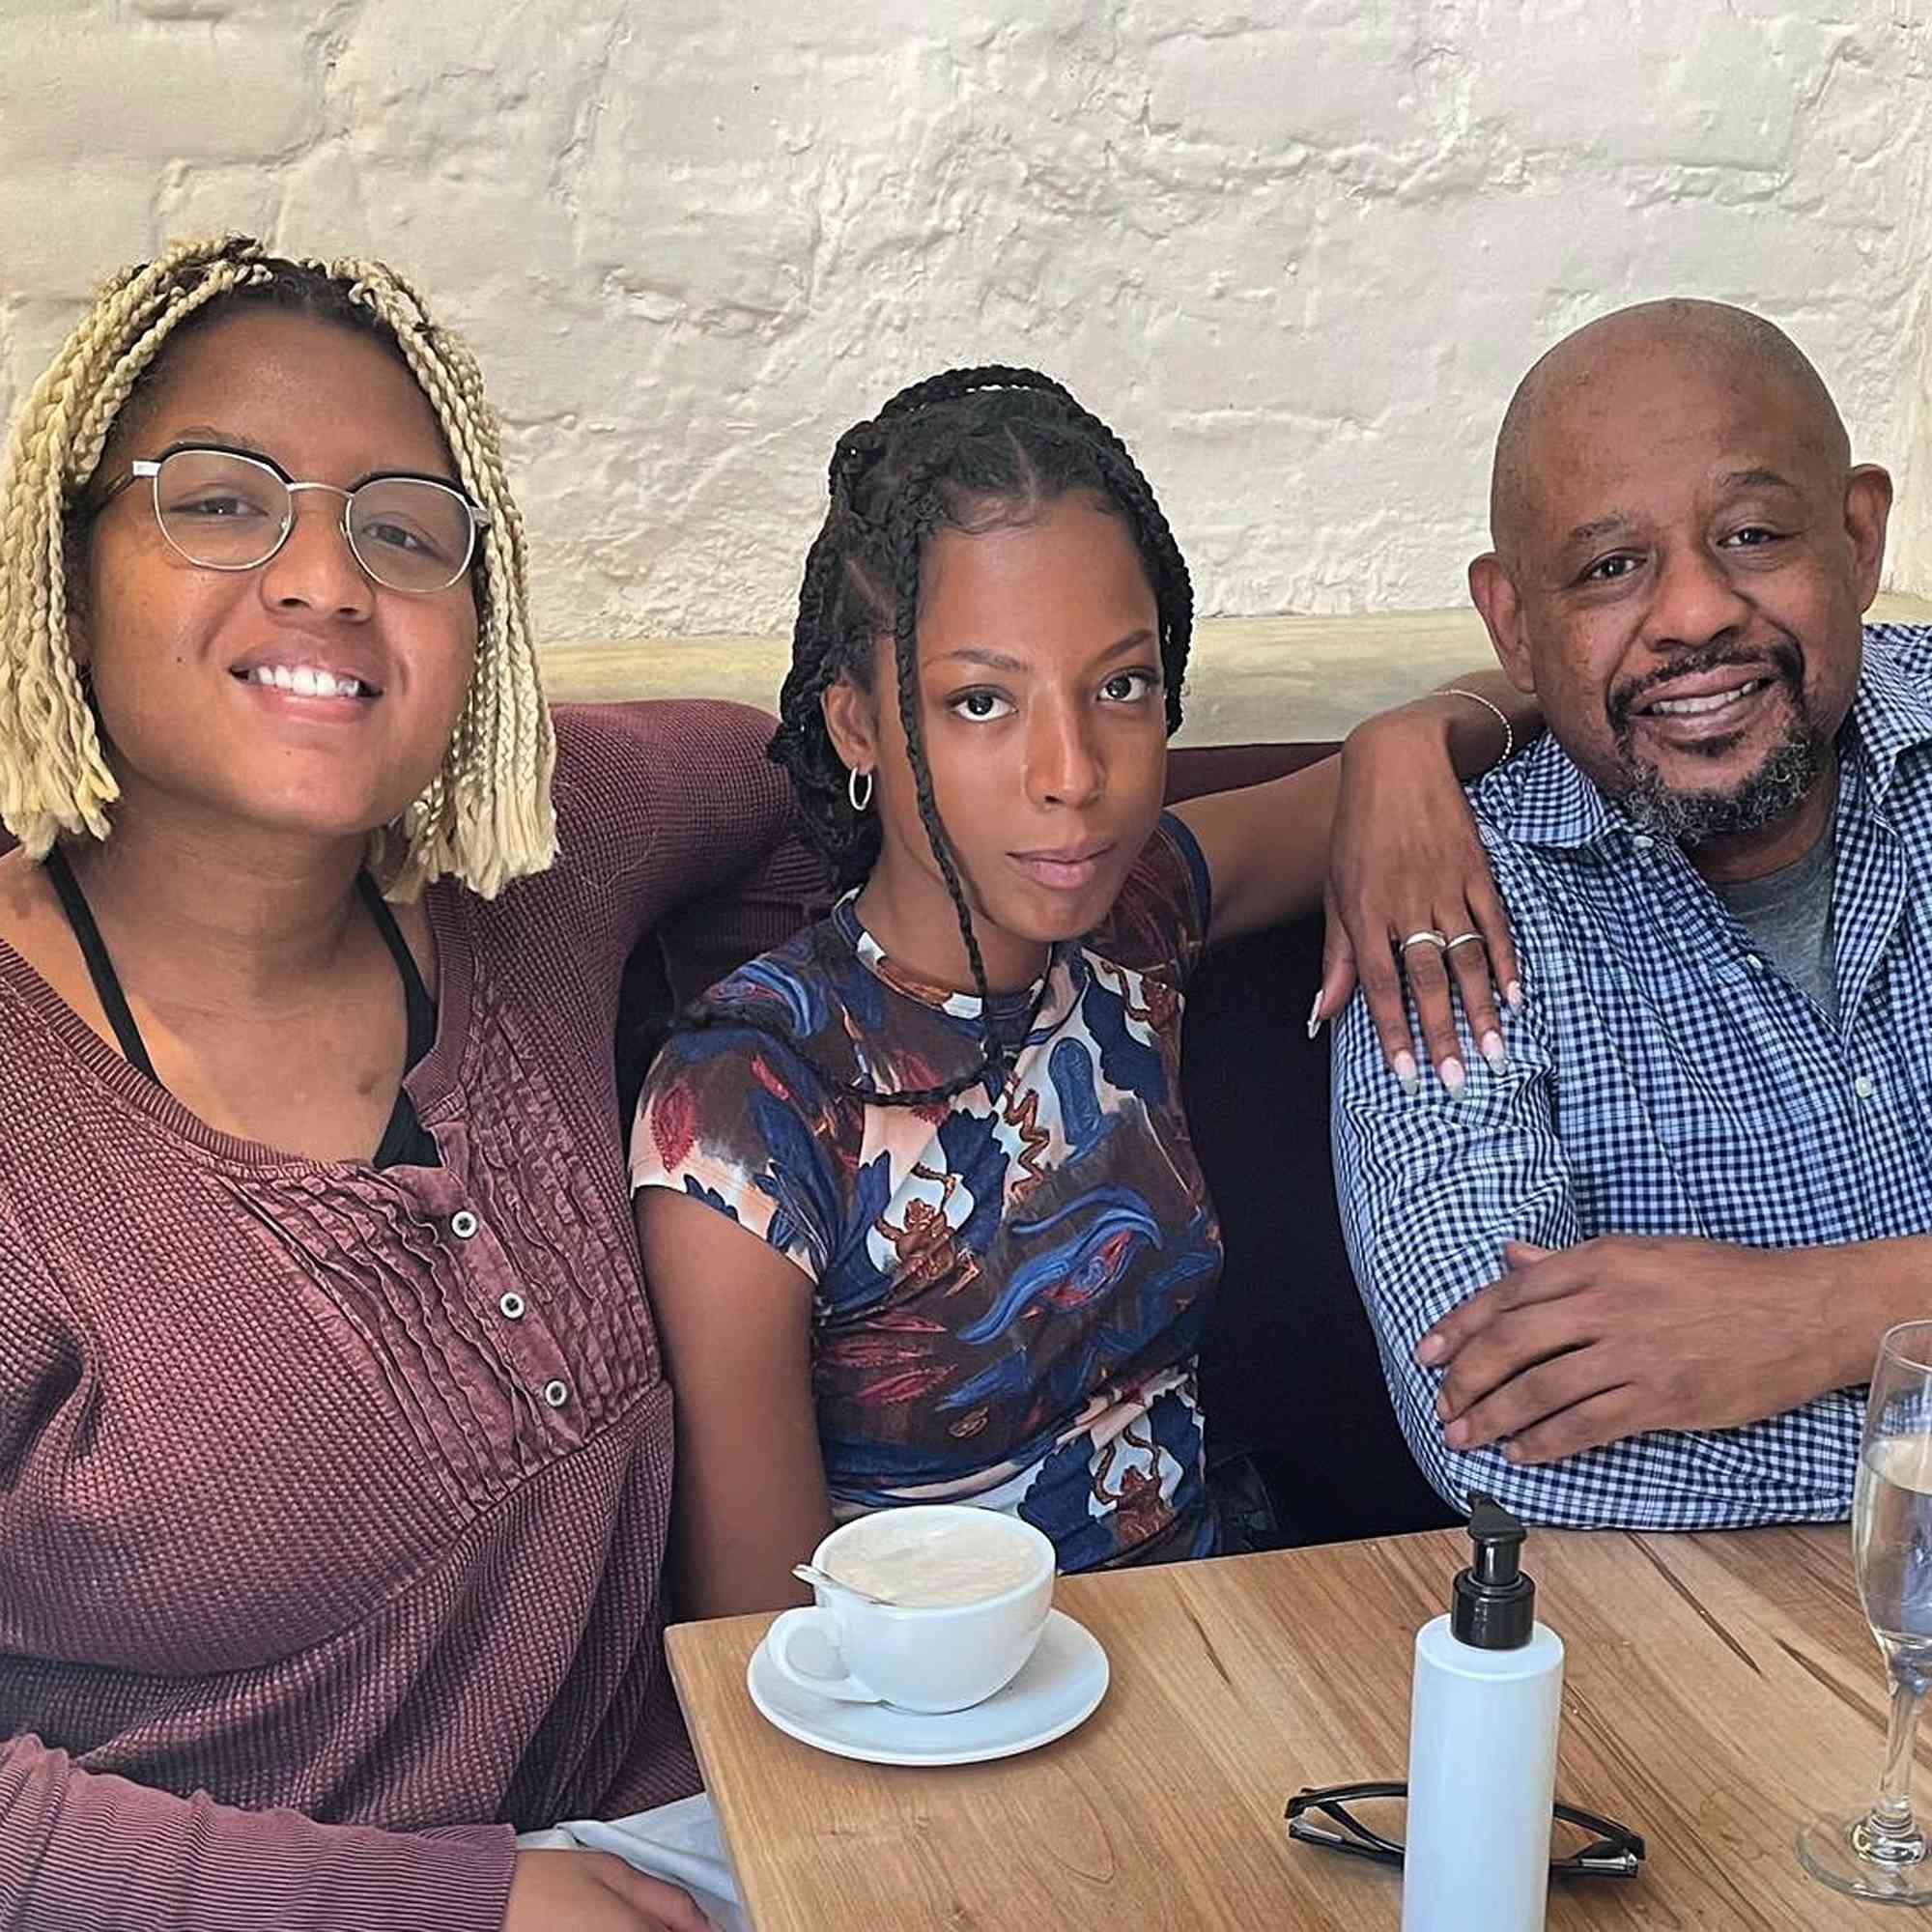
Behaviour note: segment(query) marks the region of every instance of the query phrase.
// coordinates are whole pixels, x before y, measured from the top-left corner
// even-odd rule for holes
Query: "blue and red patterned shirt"
[[[1063,1570],[1211,1553],[1215,1540],[1195,1379],[1196,1353],[1223,1260],[1219,1226],[1185,1128],[1178,1070],[1184,986],[1208,927],[1210,884],[1193,835],[1164,816],[1102,929],[1056,949],[1044,987],[995,998],[994,1024],[1016,1031],[1041,1001],[1000,1094],[981,1084],[930,1108],[880,1107],[838,1091],[845,1082],[887,1093],[942,1085],[978,1063],[980,1001],[919,981],[895,967],[865,929],[850,896],[824,922],[732,975],[709,996],[724,1018],[673,1036],[647,1078],[632,1146],[633,1186],[671,1186],[737,1220],[789,1259],[811,1284],[814,1397],[833,1511],[841,1518],[915,1500],[963,1499],[1014,1512],[1054,1539]],[[764,1027],[730,1024],[732,1008],[760,1014]]]

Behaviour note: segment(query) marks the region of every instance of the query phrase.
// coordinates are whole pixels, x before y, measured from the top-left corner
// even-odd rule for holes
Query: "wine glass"
[[[1932,1680],[1932,1320],[1895,1325],[1884,1336],[1871,1381],[1855,1490],[1852,1523],[1854,1562],[1863,1607],[1886,1663],[1891,1687],[1889,1742],[1877,1799],[1867,1811],[1818,1818],[1799,1832],[1797,1850],[1804,1866],[1826,1885],[1858,1897],[1910,1904],[1932,1904],[1932,1866],[1925,1834],[1915,1820],[1910,1798],[1915,1741],[1921,1705]]]

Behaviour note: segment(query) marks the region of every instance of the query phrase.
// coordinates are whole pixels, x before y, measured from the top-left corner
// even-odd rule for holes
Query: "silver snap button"
[[[499,1299],[498,1306],[499,1312],[506,1320],[514,1321],[522,1319],[526,1312],[526,1305],[523,1296],[512,1290],[503,1293]]]
[[[568,1384],[560,1378],[553,1378],[545,1384],[542,1392],[545,1403],[554,1409],[563,1407],[569,1400],[570,1392]]]
[[[1874,1082],[1867,1076],[1859,1075],[1854,1083],[1854,1091],[1858,1097],[1864,1099],[1871,1097],[1875,1090]]]
[[[468,1208],[457,1211],[450,1217],[449,1230],[456,1238],[467,1241],[477,1234],[481,1225],[478,1216]]]

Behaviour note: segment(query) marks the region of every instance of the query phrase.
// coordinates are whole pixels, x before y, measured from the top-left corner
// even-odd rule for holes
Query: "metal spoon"
[[[802,1580],[844,1594],[875,1606],[896,1607],[892,1602],[849,1584],[811,1564],[802,1562],[793,1566],[792,1574]]]

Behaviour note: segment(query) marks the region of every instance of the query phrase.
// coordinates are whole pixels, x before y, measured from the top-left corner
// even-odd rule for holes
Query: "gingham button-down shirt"
[[[1561,1248],[1605,1233],[1672,1235],[1765,1248],[1844,1243],[1932,1233],[1932,628],[1867,626],[1862,676],[1841,745],[1833,909],[1838,1025],[1771,965],[1674,843],[1643,835],[1608,802],[1548,736],[1471,791],[1522,958],[1526,1007],[1503,1022],[1511,1065],[1498,1078],[1474,1054],[1463,1101],[1429,1078],[1411,1098],[1386,1069],[1359,996],[1336,1031],[1332,1130],[1344,1228],[1403,1431],[1425,1474],[1454,1503],[1482,1488],[1537,1521],[1677,1529],[1844,1517],[1849,1508],[1862,1412],[1861,1391],[1837,1391],[1747,1428],[1698,1434],[1653,1432],[1548,1465],[1517,1468],[1495,1449],[1451,1452],[1434,1411],[1440,1374],[1415,1365],[1411,1349],[1435,1321],[1500,1273],[1505,1239]]]

